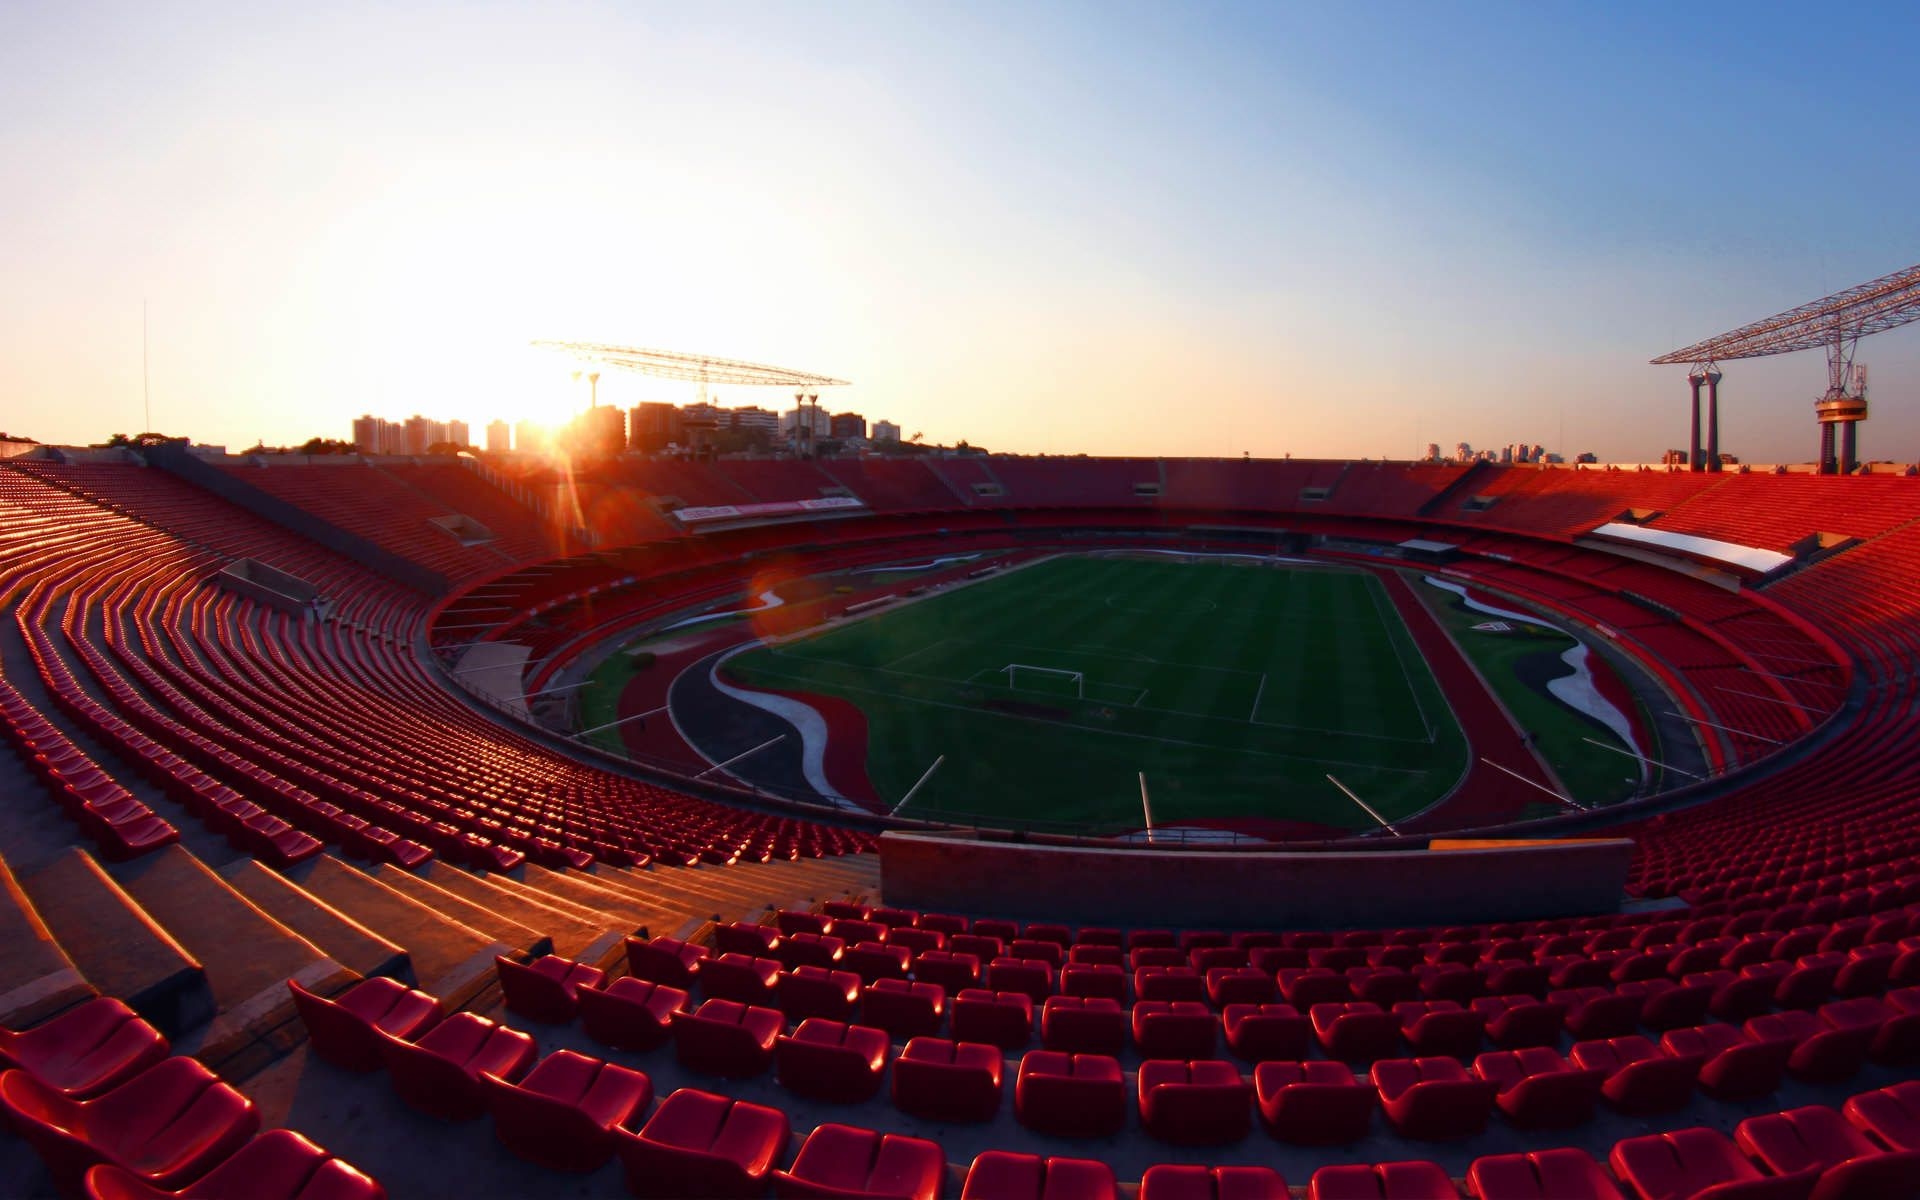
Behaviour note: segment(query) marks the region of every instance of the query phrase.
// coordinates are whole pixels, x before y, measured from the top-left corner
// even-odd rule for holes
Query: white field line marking
[[[1248,724],[1256,724],[1257,713],[1268,679],[1267,673],[1262,672],[1259,685],[1247,718]]]
[[[1436,740],[1436,732],[1412,682],[1405,655],[1381,605],[1386,586],[1377,578],[1369,576],[1368,591],[1372,597],[1381,632],[1392,647],[1405,686],[1427,734],[1425,742],[1432,745]],[[1404,629],[1407,622],[1400,618],[1396,608],[1395,618]],[[1409,628],[1408,637],[1412,636]]]
[[[1437,736],[1415,694],[1414,701],[1426,731],[1426,737],[1408,737],[1274,721],[1243,720],[1238,717],[1143,705],[1148,689],[1143,689],[1140,697],[1130,706],[1138,711],[1165,714],[1200,721],[1217,722],[1286,732],[1330,735],[1389,745],[1434,745]],[[834,657],[795,652],[786,648],[802,639],[790,636],[765,642],[762,648],[770,658],[824,665],[841,671],[894,676],[953,686],[1001,686],[978,679],[983,674],[997,674],[1000,668],[979,668],[964,679],[899,670],[892,665],[872,666],[848,662]],[[1394,643],[1394,651],[1400,662],[1403,684],[1413,691],[1406,669],[1404,656],[1389,626],[1383,626],[1380,619],[1378,581],[1369,576],[1361,575],[1372,596],[1376,611],[1376,620],[1355,619],[1354,623],[1369,624]],[[1252,677],[1256,672],[1243,669],[1150,660],[1156,666],[1194,672]],[[1006,650],[1027,650],[1050,654],[1059,653],[1055,649],[1018,643],[987,642],[978,644],[993,648],[991,653],[982,657],[992,657]],[[869,694],[912,700],[892,691],[867,687],[859,689]],[[1138,663],[1138,659],[1115,654],[1096,654],[1117,661]],[[1084,596],[1069,592],[1035,594],[1054,595],[1083,600]],[[785,674],[783,678],[797,682],[811,682],[804,677]],[[1034,565],[1051,559],[1041,559],[1025,565]],[[992,578],[1005,579],[1008,575],[1003,573]],[[945,642],[959,640],[949,637]]]
[[[1220,754],[1223,749],[1217,745],[1176,738],[1166,738],[1133,732],[992,711],[970,706],[906,695],[843,683],[843,688],[900,702],[1032,723],[1052,725],[1098,735],[1124,738],[1153,744],[1187,746]],[[1287,754],[1249,748],[1238,748],[1234,753],[1253,757],[1331,765],[1392,774],[1416,776],[1427,774],[1427,770],[1389,767],[1375,763]],[[766,670],[765,675],[798,683],[816,682],[804,677]],[[1307,729],[1302,732],[1335,733],[1339,731]],[[1237,720],[1231,720],[1234,725],[1243,724]],[[1363,738],[1368,735],[1346,735]]]
[[[948,644],[953,638],[942,638],[936,642],[926,645],[887,662],[883,665],[882,669],[893,669],[911,659],[930,652]]]

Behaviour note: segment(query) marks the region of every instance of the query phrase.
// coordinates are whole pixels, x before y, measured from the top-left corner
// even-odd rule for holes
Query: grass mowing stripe
[[[1292,818],[1357,829],[1353,807],[1323,780],[1328,763],[1391,818],[1424,807],[1449,787],[1465,767],[1465,740],[1450,720],[1432,736],[1420,715],[1423,683],[1440,712],[1438,687],[1422,668],[1410,679],[1391,640],[1398,620],[1362,597],[1379,586],[1370,575],[1349,571],[1064,556],[732,660],[728,669],[739,681],[843,696],[863,708],[869,724],[869,774],[884,796],[902,794],[937,753],[948,761],[915,799],[914,811],[1058,819],[1117,829],[1138,825],[1137,771],[1148,772],[1161,821],[1241,816]],[[1088,699],[1062,695],[1058,682],[1009,689],[1001,672],[1010,661],[1081,671]],[[1138,709],[1115,700],[1138,689],[1147,693]],[[1342,728],[1326,728],[1328,713],[1346,713]],[[1286,728],[1288,714],[1318,728]]]

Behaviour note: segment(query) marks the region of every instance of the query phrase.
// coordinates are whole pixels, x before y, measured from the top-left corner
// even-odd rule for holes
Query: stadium
[[[8,587],[7,1028],[1,1104],[62,1193],[181,1184],[232,1154],[339,1186],[538,1194],[592,1169],[597,1194],[690,1195],[1098,1195],[1115,1178],[1145,1195],[1278,1195],[1283,1181],[1396,1196],[1592,1195],[1660,1170],[1824,1195],[1904,1195],[1920,996],[1906,738],[1920,486],[1909,476],[1372,462],[1018,458],[603,460],[567,476],[503,460],[207,455],[174,444],[101,451],[38,448],[0,463]],[[134,1102],[194,1115],[191,1136],[94,1120]]]
[[[105,1],[0,8],[0,1196],[25,1200],[703,1200],[1920,1200],[1920,407],[1920,266],[1910,266],[1920,174],[1907,113],[1920,14],[1863,6],[1822,22],[1755,6],[850,4],[142,5]]]

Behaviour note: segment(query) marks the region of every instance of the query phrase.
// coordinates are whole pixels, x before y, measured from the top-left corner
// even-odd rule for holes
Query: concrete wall
[[[1245,929],[1419,926],[1611,912],[1618,909],[1632,852],[1631,841],[1614,839],[1453,850],[1273,853],[1216,851],[1152,851],[1043,845],[888,832],[880,838],[881,892],[887,904],[920,909],[1105,925]]]

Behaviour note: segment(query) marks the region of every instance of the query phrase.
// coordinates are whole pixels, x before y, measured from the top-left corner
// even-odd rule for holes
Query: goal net
[[[1006,677],[1008,690],[1037,692],[1057,696],[1067,695],[1079,699],[1085,699],[1085,682],[1083,672],[1009,662],[1001,671]]]

